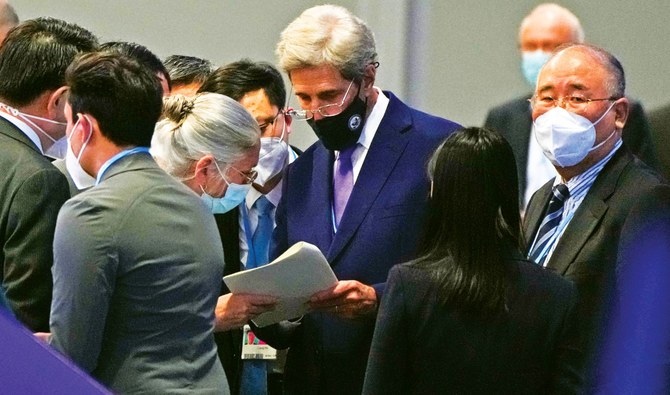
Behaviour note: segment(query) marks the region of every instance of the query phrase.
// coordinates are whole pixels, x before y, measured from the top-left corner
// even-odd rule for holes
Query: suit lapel
[[[572,263],[592,234],[608,209],[607,201],[614,192],[619,178],[624,168],[631,162],[632,157],[622,146],[600,173],[570,222],[561,237],[547,265],[558,273],[565,274]]]
[[[538,190],[529,203],[528,210],[525,215],[524,224],[524,231],[526,239],[526,248],[528,253],[532,245],[536,234],[543,219],[544,213],[549,201],[554,180],[551,180]],[[536,205],[535,202],[539,202]]]
[[[334,158],[333,152],[328,150],[320,144],[314,151],[313,164],[313,172],[311,175],[311,186],[312,196],[306,200],[307,206],[302,215],[307,215],[312,218],[304,218],[298,223],[302,223],[312,231],[315,237],[317,247],[325,254],[329,249],[332,242],[333,234],[333,230],[331,214],[332,182],[333,171],[332,166]]]
[[[407,108],[400,104],[399,100],[391,95],[389,105],[370,146],[348,202],[339,227],[327,255],[328,261],[332,263],[351,239],[367,215],[383,187],[396,165],[407,145],[410,137],[410,133],[404,133],[411,125],[411,116]],[[330,173],[332,178],[332,168]]]

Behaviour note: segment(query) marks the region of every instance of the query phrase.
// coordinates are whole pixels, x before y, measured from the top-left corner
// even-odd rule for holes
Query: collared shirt
[[[356,147],[352,153],[351,157],[353,169],[353,178],[355,183],[360,172],[366,156],[372,141],[389,105],[390,100],[383,93],[380,88],[374,87],[378,94],[377,100],[370,114],[367,118]],[[339,156],[339,151],[335,151],[335,160],[333,166],[333,175],[335,171],[335,163]]]
[[[2,117],[11,123],[24,133],[36,146],[43,155],[44,153],[41,142],[36,132],[27,124],[16,117],[3,111],[0,111],[0,116]]]
[[[572,178],[565,183],[570,193],[569,197],[565,202],[561,221],[559,225],[560,232],[557,238],[553,244],[544,261],[545,266],[549,261],[557,244],[560,240],[573,216],[581,204],[600,172],[622,145],[622,140],[618,139],[610,153],[589,169],[586,171]],[[554,186],[565,182],[560,175],[554,179]]]
[[[531,123],[531,133],[529,141],[526,174],[526,187],[524,193],[524,208],[527,206],[533,194],[551,179],[558,175],[555,168],[544,154],[536,139],[534,125]]]
[[[258,224],[258,211],[254,204],[259,197],[264,195],[252,187],[246,197],[244,203],[246,210],[241,207],[238,208],[239,212],[238,218],[239,228],[240,262],[240,267],[243,271],[246,265],[249,250],[246,231],[245,230],[245,211],[248,214],[249,234],[253,235]],[[278,182],[278,184],[272,190],[265,195],[268,200],[274,207],[272,210],[272,216],[274,217],[277,206],[281,198],[283,179]],[[289,165],[298,157],[289,145]]]

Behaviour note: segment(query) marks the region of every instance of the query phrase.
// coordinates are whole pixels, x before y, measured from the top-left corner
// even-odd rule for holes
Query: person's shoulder
[[[424,112],[408,105],[391,93],[393,92],[385,91],[383,92],[390,98],[389,108],[393,107],[391,106],[405,108],[411,115],[411,117],[414,128],[423,134],[429,135],[434,134],[440,134],[449,133],[462,127],[461,125],[451,120]]]
[[[554,273],[548,269],[531,262],[524,260],[515,260],[511,261],[518,270],[522,283],[535,292],[548,293],[554,294],[559,298],[564,298],[569,299],[574,297],[576,290],[574,283],[556,273]]]
[[[393,266],[389,272],[388,281],[392,283],[402,283],[404,287],[416,288],[425,290],[430,287],[426,286],[432,283],[432,279],[428,271],[419,267],[413,262],[408,262]]]

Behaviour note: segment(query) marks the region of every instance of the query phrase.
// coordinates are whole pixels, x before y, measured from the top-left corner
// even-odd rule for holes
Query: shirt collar
[[[369,116],[368,116],[360,136],[357,143],[364,147],[367,150],[370,146],[378,128],[384,116],[390,101],[383,93],[380,88],[374,86],[373,89],[375,89],[377,93],[377,100]]]
[[[590,180],[589,187],[602,169],[614,155],[622,145],[622,141],[620,137],[610,152],[602,159],[587,170],[565,182],[563,180],[561,174],[557,175],[554,181],[554,186],[564,183],[568,188],[572,197],[574,188],[579,185],[584,183],[585,180]]]
[[[36,146],[42,154],[44,154],[41,142],[36,132],[27,124],[16,117],[3,111],[0,111],[0,116],[2,117],[11,123],[24,133]]]

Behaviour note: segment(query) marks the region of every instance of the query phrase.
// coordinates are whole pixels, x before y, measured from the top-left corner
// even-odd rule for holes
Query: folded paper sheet
[[[333,286],[337,283],[337,279],[325,257],[317,247],[305,242],[298,242],[272,262],[264,266],[249,270],[245,270],[222,278],[232,293],[261,294],[278,297],[280,301],[273,310],[261,314],[252,320],[255,325],[262,327],[282,321],[299,317],[309,311],[307,303],[310,297],[315,293]]]

